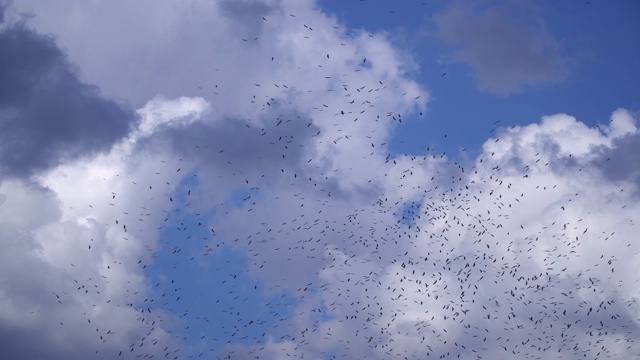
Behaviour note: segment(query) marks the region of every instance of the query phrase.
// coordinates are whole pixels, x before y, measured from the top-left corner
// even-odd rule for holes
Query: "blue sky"
[[[470,24],[471,17],[488,19],[487,11],[500,11],[500,16],[490,24],[508,31],[520,32],[531,41],[536,41],[536,37],[549,36],[558,48],[557,57],[562,66],[557,83],[519,84],[519,89],[499,95],[478,89],[475,73],[468,60],[458,59],[453,55],[460,47],[441,38],[433,19],[451,6],[446,2],[401,2],[394,5],[384,1],[342,2],[326,1],[321,3],[322,8],[353,28],[391,33],[394,43],[417,58],[420,69],[415,75],[431,92],[431,104],[422,121],[412,118],[397,129],[396,139],[414,144],[406,140],[410,134],[421,134],[421,140],[427,135],[431,142],[455,151],[461,146],[477,148],[484,142],[495,121],[500,120],[502,125],[523,125],[538,121],[541,115],[567,113],[590,125],[607,122],[612,111],[620,107],[637,110],[639,106],[637,94],[640,90],[636,81],[640,76],[639,70],[633,64],[637,51],[631,44],[639,32],[638,23],[634,20],[639,11],[637,3],[624,1],[611,4],[604,2],[585,3],[540,1],[535,4],[499,4],[488,1],[467,4],[469,18],[461,18],[463,28],[470,28],[475,25],[477,31],[483,24]],[[486,52],[488,56],[506,56],[505,65],[509,60],[509,38],[497,39],[478,35],[479,49],[489,49],[496,41],[504,54]],[[459,131],[461,124],[472,127],[473,131]],[[396,143],[400,151],[416,151]],[[445,133],[449,141],[442,141]]]
[[[221,0],[217,1],[63,1],[0,2],[0,245],[0,357],[13,359],[196,358],[264,359],[517,358],[633,358],[639,356],[638,247],[635,240],[640,203],[639,70],[637,66],[640,6],[636,2],[402,1]]]

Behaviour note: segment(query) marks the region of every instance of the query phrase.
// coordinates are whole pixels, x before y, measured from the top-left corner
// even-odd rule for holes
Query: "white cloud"
[[[131,353],[130,344],[134,343],[133,354],[161,355],[164,347],[176,344],[164,327],[173,322],[173,315],[165,313],[158,302],[144,304],[150,296],[150,286],[142,269],[151,263],[163,222],[172,209],[170,197],[182,177],[175,169],[183,165],[188,172],[188,164],[181,164],[167,151],[160,151],[156,148],[141,150],[135,140],[152,134],[155,125],[181,126],[185,116],[207,108],[200,99],[182,99],[162,102],[157,98],[150,102],[139,129],[114,147],[110,153],[60,166],[37,177],[33,183],[21,181],[6,181],[1,184],[2,202],[2,242],[8,250],[3,255],[2,270],[3,278],[3,333],[12,332],[17,341],[3,347],[6,355],[15,358],[46,357],[53,358],[86,358],[97,351],[103,356],[114,357],[120,352]],[[28,343],[29,334],[41,337],[41,347],[34,347]],[[153,346],[155,342],[164,346]]]
[[[602,352],[621,359],[637,353],[637,248],[633,242],[638,189],[637,172],[607,173],[607,157],[620,158],[621,149],[637,148],[637,127],[630,113],[619,109],[602,129],[591,128],[566,114],[547,115],[540,123],[504,130],[484,144],[482,154],[470,164],[452,164],[438,155],[388,157],[388,140],[400,117],[424,109],[429,95],[404,72],[407,66],[383,34],[358,33],[348,37],[339,22],[322,14],[311,1],[134,4],[118,29],[106,21],[127,8],[122,2],[71,2],[67,11],[34,20],[37,27],[54,30],[87,77],[113,95],[122,96],[140,107],[141,123],[107,153],[61,165],[30,180],[0,182],[0,239],[9,249],[0,265],[3,282],[1,332],[19,334],[7,357],[40,358],[47,347],[59,358],[88,358],[96,349],[110,357],[133,349],[136,356],[182,354],[195,342],[210,351],[209,338],[179,340],[176,327],[197,322],[192,316],[174,313],[160,303],[177,300],[178,291],[158,297],[144,270],[176,239],[159,239],[165,224],[209,213],[203,224],[216,234],[190,253],[206,271],[225,273],[224,264],[209,264],[205,255],[226,247],[247,254],[246,274],[259,284],[262,297],[284,294],[294,299],[287,314],[275,315],[254,345],[238,339],[222,349],[230,357],[338,356],[375,358],[441,356],[526,357],[559,350],[570,358]],[[52,334],[41,347],[27,353],[28,334]],[[96,55],[84,50],[92,36],[107,52]],[[242,324],[261,323],[267,320],[241,318]],[[210,311],[222,317],[228,309],[221,306]],[[85,347],[70,347],[78,337],[84,340]],[[83,23],[95,24],[82,34]],[[228,323],[225,332],[241,323]],[[34,7],[40,15],[45,3]]]
[[[189,98],[183,97],[172,100],[167,100],[161,97],[157,97],[150,101],[141,109],[138,112],[142,119],[139,128],[139,132],[141,136],[150,136],[158,126],[186,126],[200,118],[209,111],[209,105],[203,98]]]
[[[473,352],[484,357],[539,355],[543,350],[564,353],[570,358],[585,354],[606,353],[615,358],[630,357],[639,350],[633,341],[639,331],[637,320],[637,258],[639,251],[634,241],[635,215],[638,211],[636,184],[632,181],[611,182],[591,161],[604,145],[615,147],[614,136],[635,136],[633,120],[622,110],[617,110],[610,125],[599,132],[563,114],[544,117],[541,123],[503,131],[498,140],[488,139],[479,158],[451,181],[448,176],[440,176],[432,183],[427,176],[388,179],[381,191],[389,198],[379,207],[340,201],[339,212],[326,205],[317,207],[331,212],[321,217],[332,235],[323,239],[325,253],[314,286],[323,290],[306,297],[297,309],[298,315],[287,323],[290,334],[306,334],[298,343],[298,351],[308,356],[328,351],[353,357],[386,358],[393,356],[457,355],[468,356]],[[418,203],[414,208],[415,224],[411,226],[396,224],[396,215],[405,203]],[[414,185],[429,193],[390,196],[398,185]],[[308,250],[289,250],[287,257],[293,257],[308,254]],[[325,318],[319,321],[313,313],[324,304]],[[423,167],[419,158],[413,161],[415,168]],[[445,174],[449,165],[442,164],[438,169]],[[614,129],[630,130],[624,135]],[[317,229],[305,234],[317,234]]]
[[[128,347],[131,341],[138,341],[150,331],[153,337],[166,342],[169,336],[161,330],[150,330],[151,326],[138,320],[137,311],[126,304],[135,301],[133,293],[141,288],[139,274],[131,274],[116,262],[108,261],[110,253],[104,250],[113,239],[107,239],[99,227],[89,223],[82,225],[62,220],[63,206],[68,206],[69,202],[61,201],[53,190],[17,182],[4,181],[0,190],[7,197],[1,208],[2,214],[2,243],[5,250],[2,255],[2,311],[0,315],[2,321],[3,345],[2,355],[16,359],[45,357],[54,359],[85,358],[97,352],[111,357]],[[152,348],[143,347],[134,349],[136,353],[159,353]]]

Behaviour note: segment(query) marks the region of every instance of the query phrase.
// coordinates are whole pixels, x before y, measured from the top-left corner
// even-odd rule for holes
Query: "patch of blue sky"
[[[421,215],[420,211],[423,201],[421,199],[416,200],[404,203],[394,215],[398,223],[406,226],[412,228],[416,226],[417,221]]]
[[[243,207],[247,202],[252,200],[252,199],[256,198],[259,193],[259,188],[255,187],[238,188],[232,191],[225,202],[228,206]]]
[[[640,111],[640,84],[630,80],[640,78],[640,68],[634,65],[636,48],[628,45],[631,38],[640,41],[640,22],[631,20],[640,16],[640,5],[636,2],[621,2],[612,7],[610,3],[594,1],[588,3],[543,1],[531,4],[536,11],[524,16],[518,12],[523,10],[509,1],[490,1],[463,5],[471,8],[471,14],[477,15],[490,8],[519,16],[507,25],[515,27],[530,35],[532,41],[551,33],[559,49],[558,60],[563,68],[557,80],[521,84],[518,89],[501,94],[492,93],[479,86],[479,75],[470,64],[456,55],[457,47],[444,41],[434,21],[434,16],[449,9],[455,2],[443,1],[413,1],[393,2],[377,0],[343,2],[321,1],[323,10],[333,15],[350,30],[362,29],[372,33],[383,33],[398,47],[414,58],[418,69],[409,72],[409,76],[423,86],[431,94],[427,108],[422,114],[403,114],[402,123],[397,122],[388,143],[391,157],[404,154],[425,156],[427,148],[440,154],[445,153],[450,160],[461,161],[466,157],[474,158],[480,153],[482,144],[489,138],[496,136],[500,129],[539,122],[542,116],[565,112],[590,126],[608,123],[611,113],[620,106],[635,112]],[[497,52],[493,55],[497,61],[505,55]],[[492,38],[485,39],[488,46]]]
[[[168,327],[175,337],[189,342],[183,347],[184,356],[197,356],[205,351],[209,356],[221,353],[228,342],[248,346],[263,344],[269,335],[275,339],[287,338],[286,326],[279,326],[280,322],[291,317],[293,309],[299,302],[299,298],[286,292],[263,289],[260,282],[248,274],[248,259],[245,252],[228,245],[211,247],[210,236],[215,236],[206,225],[220,209],[214,209],[202,214],[195,214],[185,211],[177,216],[175,210],[182,209],[189,204],[189,191],[197,186],[197,176],[187,176],[172,196],[174,206],[172,210],[173,216],[168,216],[160,235],[160,247],[153,257],[153,263],[144,268],[151,287],[151,298],[156,299],[155,303],[135,304],[142,311],[151,311],[150,315],[163,311],[175,318],[169,322],[174,325]],[[258,189],[238,189],[228,198],[227,206],[242,206],[250,194],[255,194]]]

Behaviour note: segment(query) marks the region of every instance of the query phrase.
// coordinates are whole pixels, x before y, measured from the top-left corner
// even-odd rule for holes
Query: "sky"
[[[640,51],[640,4],[633,1],[468,1],[190,0],[0,1],[0,358],[7,359],[449,359],[628,359],[640,357],[640,245],[637,240],[640,205],[640,69],[636,64]]]

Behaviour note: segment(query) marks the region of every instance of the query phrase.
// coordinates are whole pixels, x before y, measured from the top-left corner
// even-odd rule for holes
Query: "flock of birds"
[[[118,351],[96,352],[99,358],[216,358],[239,359],[281,358],[488,359],[594,359],[619,358],[637,348],[637,321],[627,316],[638,305],[615,294],[617,253],[604,251],[584,270],[573,267],[586,255],[581,250],[585,241],[605,243],[617,238],[614,232],[602,234],[580,219],[579,211],[567,216],[580,193],[565,197],[566,185],[525,182],[549,159],[540,154],[534,162],[522,165],[519,185],[512,185],[513,173],[504,174],[491,153],[481,153],[475,162],[447,162],[446,153],[429,148],[415,156],[386,154],[376,161],[385,146],[368,133],[340,131],[345,122],[400,124],[403,115],[372,108],[385,93],[396,90],[380,81],[373,88],[343,82],[337,90],[345,94],[343,109],[320,105],[314,114],[291,114],[277,96],[251,97],[246,104],[265,112],[262,125],[238,122],[216,135],[216,129],[201,128],[201,135],[175,130],[171,145],[181,157],[158,164],[158,172],[139,177],[160,179],[150,185],[131,178],[123,191],[148,199],[136,208],[121,208],[120,193],[104,193],[104,202],[88,206],[117,208],[113,219],[97,219],[129,241],[136,241],[147,222],[157,221],[159,243],[149,240],[139,246],[148,248],[148,257],[117,259],[107,265],[101,278],[74,277],[69,283],[77,295],[101,293],[112,271],[135,268],[146,275],[146,289],[124,288],[133,300],[109,298],[109,306],[129,307],[149,332]],[[350,142],[367,143],[369,154],[354,149],[364,170],[334,169],[321,159],[307,158],[307,149],[320,139],[338,151]],[[515,217],[539,197],[557,200],[558,222],[545,219],[514,225]],[[124,336],[86,314],[87,326],[103,344],[118,336]],[[206,193],[216,191],[215,179],[232,193],[209,209],[202,206]],[[330,114],[332,124],[319,126],[313,117]],[[345,185],[345,177],[357,178],[357,186]],[[199,171],[213,163],[215,175]],[[52,294],[61,304],[69,293]],[[222,84],[215,88],[214,100],[225,90]],[[230,136],[246,140],[239,144],[224,139]],[[92,240],[86,246],[85,252],[97,251]],[[363,58],[356,69],[376,60]],[[161,337],[159,330],[168,331],[170,339]],[[304,23],[307,33],[313,33],[313,27]],[[366,170],[369,161],[380,166]],[[81,325],[60,323],[62,332],[68,326]],[[275,109],[286,114],[271,117]],[[134,295],[146,291],[144,299]],[[288,85],[277,84],[278,92]]]

